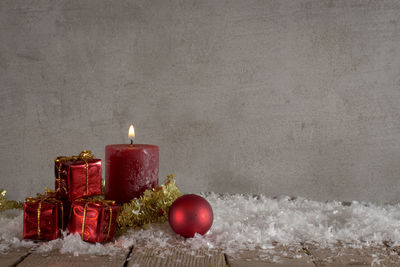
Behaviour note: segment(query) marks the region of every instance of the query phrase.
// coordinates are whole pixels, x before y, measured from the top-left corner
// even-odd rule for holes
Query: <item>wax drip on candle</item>
[[[130,125],[129,131],[129,135],[128,133],[130,140],[131,138],[131,145],[133,144],[133,140],[135,137],[135,131],[133,125]]]

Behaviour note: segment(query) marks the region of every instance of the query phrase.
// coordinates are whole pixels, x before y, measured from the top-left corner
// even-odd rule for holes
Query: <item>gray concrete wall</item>
[[[400,1],[324,1],[320,0],[254,1],[193,1],[109,1],[0,0],[0,186],[8,189],[10,197],[16,199],[42,191],[45,186],[53,186],[53,157],[74,154],[83,149],[91,149],[98,157],[103,158],[105,144],[128,142],[127,133],[131,121],[136,125],[137,142],[160,145],[160,176],[175,173],[182,190],[186,192],[206,191],[298,195],[320,200],[332,199],[395,202],[400,200]]]

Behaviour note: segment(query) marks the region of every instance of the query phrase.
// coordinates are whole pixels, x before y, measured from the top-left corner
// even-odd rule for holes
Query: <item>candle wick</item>
[[[131,146],[133,143],[133,139],[131,139]]]

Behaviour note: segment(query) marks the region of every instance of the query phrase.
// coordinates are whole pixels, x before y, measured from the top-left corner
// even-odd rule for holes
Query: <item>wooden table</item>
[[[203,251],[196,251],[188,252],[187,250],[177,247],[168,251],[168,255],[165,255],[165,251],[155,248],[149,248],[144,246],[138,245],[113,256],[101,256],[85,255],[76,257],[68,254],[61,254],[57,251],[46,253],[39,253],[22,249],[8,252],[7,254],[0,254],[0,266],[62,266],[82,266],[86,267],[99,266],[159,267],[178,267],[182,266],[209,267],[221,267],[225,266],[238,267],[268,267],[272,266],[281,267],[287,266],[302,267],[325,266],[352,266],[352,267],[374,265],[379,262],[380,266],[400,266],[400,249],[386,244],[379,245],[375,247],[359,248],[351,248],[347,245],[338,243],[333,249],[321,248],[315,244],[299,244],[296,246],[285,246],[277,244],[266,250],[243,251],[234,255],[228,255],[223,253],[218,249],[206,253]],[[278,258],[278,262],[273,261]]]

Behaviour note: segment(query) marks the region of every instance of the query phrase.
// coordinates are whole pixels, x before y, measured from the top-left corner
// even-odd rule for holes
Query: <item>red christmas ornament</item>
[[[202,235],[206,233],[211,227],[213,222],[213,212],[211,207],[209,203],[203,197],[193,194],[188,194],[180,197],[174,201],[169,210],[168,218],[171,226],[174,231],[184,237],[193,237],[197,233]]]

